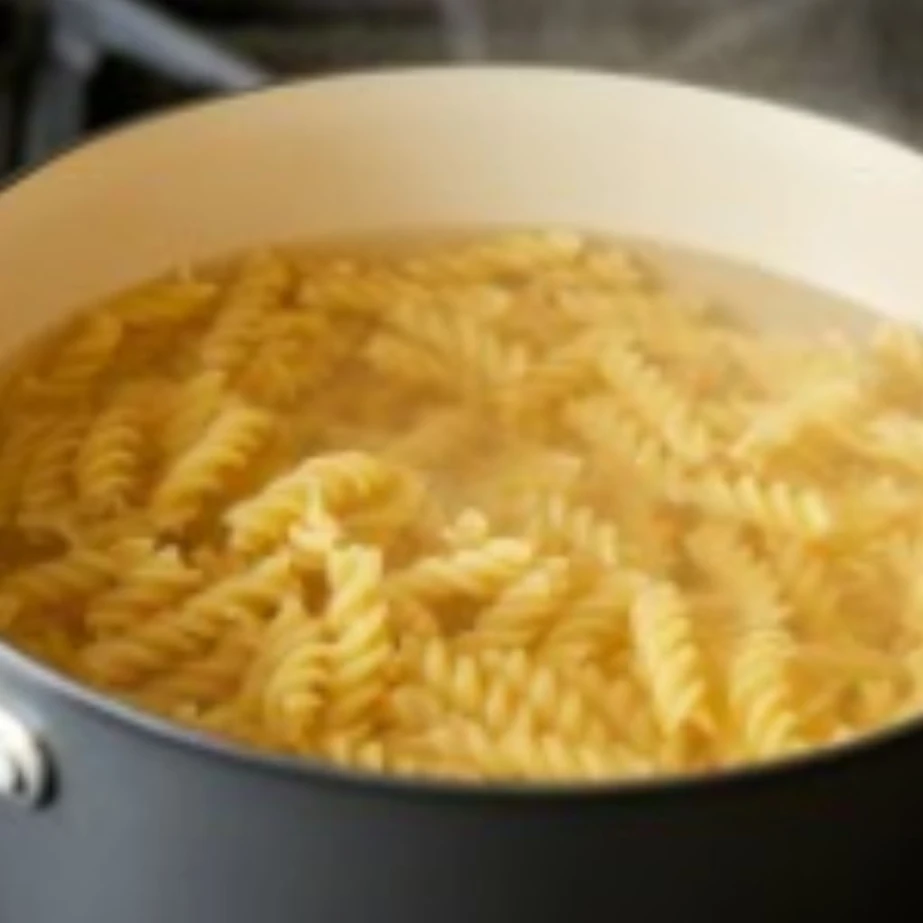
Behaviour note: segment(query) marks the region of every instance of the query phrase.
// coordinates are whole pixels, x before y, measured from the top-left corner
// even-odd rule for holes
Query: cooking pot
[[[0,644],[0,919],[5,923],[508,923],[512,921],[746,921],[865,920],[897,898],[918,908],[915,867],[923,840],[923,728],[912,724],[839,749],[737,772],[590,787],[487,786],[383,778],[245,750],[109,701]],[[11,185],[0,197],[0,343],[5,352],[82,304],[180,263],[270,241],[512,225],[562,225],[653,240],[759,267],[770,274],[757,278],[712,267],[707,285],[776,323],[795,324],[818,317],[785,278],[905,321],[923,320],[923,159],[894,144],[824,120],[753,101],[649,80],[541,69],[475,68],[354,75],[288,86],[178,111],[96,140]]]

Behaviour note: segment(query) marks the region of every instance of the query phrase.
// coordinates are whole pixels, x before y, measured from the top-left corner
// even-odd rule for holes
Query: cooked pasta
[[[62,416],[35,447],[30,458],[25,462],[19,494],[19,520],[21,524],[44,525],[64,522],[73,510],[76,498],[74,475],[79,451],[88,434],[88,418],[84,412]]]
[[[133,393],[120,400],[114,400],[112,406],[99,413],[81,442],[76,459],[76,485],[80,503],[94,512],[103,514],[128,507],[139,487],[143,469],[143,455],[147,420],[143,405]]]
[[[112,360],[123,338],[125,323],[113,312],[101,312],[82,317],[64,333],[64,340],[47,360],[31,374],[27,374],[24,383],[24,390],[51,400],[71,401],[81,398],[106,369]]]
[[[561,610],[565,608],[570,576],[568,561],[563,558],[552,558],[539,562],[499,593],[490,605],[480,612],[475,621],[477,644],[488,649],[527,650],[534,646]]]
[[[175,604],[203,582],[205,575],[197,568],[183,560],[180,550],[176,546],[168,545],[140,556],[137,562],[124,573],[119,583],[106,593],[97,596],[85,613],[84,619],[89,629],[100,637],[121,633],[155,613]]]
[[[155,489],[150,502],[152,515],[157,524],[168,529],[181,529],[193,521],[211,497],[220,496],[229,490],[228,481],[245,472],[270,436],[274,421],[268,413],[241,403],[227,406],[212,422],[199,440],[168,469]]]
[[[259,658],[254,661],[252,671],[245,682],[242,703],[244,708],[255,708],[269,735],[289,747],[295,748],[308,746],[321,715],[331,675],[330,651],[320,620],[310,617],[302,599],[293,593],[282,601],[278,613],[266,631]]]
[[[612,780],[727,767],[829,745],[923,713],[923,337],[911,328],[885,325],[866,340],[837,334],[806,339],[759,332],[684,290],[622,245],[564,230],[504,233],[393,248],[276,248],[181,271],[105,301],[20,352],[0,377],[0,634],[12,644],[110,695],[236,742],[368,771],[481,780]]]
[[[649,685],[654,709],[666,733],[672,736],[694,727],[708,729],[712,723],[708,708],[704,671],[690,616],[679,592],[672,585],[654,583],[639,589],[631,615],[631,621],[640,670]]]

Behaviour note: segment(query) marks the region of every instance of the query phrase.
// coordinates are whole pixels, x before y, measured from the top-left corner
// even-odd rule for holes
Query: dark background
[[[839,116],[915,143],[923,143],[923,0],[154,0],[154,4],[210,39],[260,65],[271,77],[319,73],[389,64],[466,58],[587,64],[613,69],[666,75],[789,101]],[[74,6],[95,0],[0,0],[0,172],[40,154],[25,150],[24,139],[60,24]],[[195,85],[133,62],[131,55],[100,47],[98,59],[81,74],[79,131],[84,134],[128,116],[223,88]],[[55,90],[51,94],[61,110],[50,119],[74,118],[62,101],[67,94]]]

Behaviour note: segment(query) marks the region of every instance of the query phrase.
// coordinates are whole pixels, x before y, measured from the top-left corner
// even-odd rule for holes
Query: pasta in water
[[[867,338],[798,338],[758,332],[687,296],[620,244],[561,230],[503,233],[388,250],[287,248],[251,253],[154,282],[92,308],[18,357],[0,398],[0,636],[105,693],[241,744],[373,771],[486,780],[603,780],[716,769],[834,744],[923,712],[923,337],[909,329],[887,326]]]

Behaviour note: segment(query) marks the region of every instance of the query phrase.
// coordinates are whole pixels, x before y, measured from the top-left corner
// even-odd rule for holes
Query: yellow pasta
[[[172,397],[170,412],[160,437],[161,447],[167,457],[174,458],[196,443],[224,405],[227,394],[227,375],[220,371],[207,369],[192,376],[181,383]]]
[[[87,414],[80,412],[62,417],[35,447],[23,470],[19,496],[19,520],[25,524],[46,524],[65,519],[72,510],[76,500],[76,486],[74,482],[74,475],[79,451],[88,431],[89,421]]]
[[[568,552],[573,555],[582,556],[605,568],[617,567],[621,557],[621,546],[619,534],[615,524],[604,520],[589,506],[576,506],[569,502],[566,496],[552,495],[540,498],[534,505],[532,514],[527,524],[527,533],[536,545],[554,553]]]
[[[749,626],[732,654],[729,672],[729,699],[738,719],[744,743],[744,751],[748,756],[767,757],[783,755],[801,747],[799,720],[790,676],[792,653],[791,640],[783,627],[771,624]]]
[[[76,484],[80,502],[97,513],[117,511],[128,506],[135,497],[141,480],[146,423],[146,416],[143,406],[133,394],[124,399],[116,402],[97,417],[84,437],[76,457]]]
[[[599,780],[607,777],[630,775],[625,760],[616,747],[598,748],[586,743],[575,744],[549,733],[536,733],[530,729],[516,726],[495,736],[477,722],[458,720],[440,725],[429,734],[429,742],[436,752],[464,775],[496,780],[509,779],[545,778],[564,782],[582,778]]]
[[[835,513],[825,495],[815,488],[802,487],[779,480],[764,482],[752,474],[728,477],[717,474],[709,474],[679,482],[671,489],[671,497],[676,503],[686,504],[705,513],[757,526],[767,530],[804,538],[819,538],[828,535],[835,526]]]
[[[180,271],[109,299],[23,349],[0,374],[0,636],[91,686],[209,734],[367,771],[477,780],[607,780],[721,768],[845,742],[863,732],[923,715],[923,337],[914,330],[887,324],[866,339],[833,333],[808,339],[760,333],[681,288],[621,244],[559,228],[381,247],[279,247]]]
[[[391,583],[391,592],[398,597],[404,595],[436,600],[461,596],[483,599],[489,598],[513,582],[528,567],[534,553],[526,541],[510,538],[491,538],[479,546],[460,550],[446,556],[421,557],[407,570],[396,575]]]
[[[175,278],[134,291],[113,300],[108,306],[109,313],[123,321],[128,329],[164,328],[168,331],[175,330],[178,325],[196,318],[213,307],[212,303],[218,292],[218,287],[212,282],[197,279],[186,273],[178,272]]]
[[[640,417],[651,430],[675,454],[684,461],[692,463],[705,461],[713,452],[712,439],[703,423],[697,420],[687,401],[652,364],[647,362],[637,349],[622,338],[610,337],[606,342],[600,361],[602,375],[621,401]]]
[[[227,406],[213,421],[199,440],[169,468],[155,490],[151,499],[152,515],[158,524],[169,529],[178,529],[190,524],[212,496],[220,496],[227,491],[229,479],[246,471],[271,434],[274,420],[268,413],[241,403]]]
[[[57,558],[46,560],[10,573],[0,583],[0,599],[6,600],[8,611],[49,608],[63,606],[88,597],[103,589],[116,578],[117,564],[109,554],[93,549],[76,547]]]
[[[117,317],[104,310],[82,318],[69,330],[63,342],[53,349],[44,367],[26,378],[27,389],[37,396],[53,400],[70,400],[81,397],[106,369],[112,361],[123,339],[124,323]]]
[[[322,619],[330,637],[330,699],[324,718],[329,726],[342,728],[365,720],[387,688],[387,675],[394,651],[394,638],[382,581],[382,560],[379,552],[358,545],[331,552],[328,567],[328,577],[330,584],[330,600]]]
[[[509,383],[499,391],[498,401],[514,425],[546,417],[549,410],[566,399],[575,397],[598,381],[599,375],[596,360],[600,338],[598,333],[593,331],[589,334],[577,335],[563,345],[556,345],[525,371],[519,379]]]
[[[570,575],[568,561],[563,558],[552,558],[537,563],[517,580],[506,587],[476,618],[474,629],[477,644],[491,649],[527,650],[535,645],[566,603]]]
[[[162,710],[170,711],[186,708],[204,709],[223,703],[238,687],[242,674],[252,659],[257,645],[258,631],[251,626],[243,625],[230,630],[225,634],[212,650],[200,658],[192,660],[150,683],[137,694],[138,700],[144,703],[149,703]]]
[[[323,707],[325,694],[331,678],[330,651],[320,619],[310,617],[302,601],[295,593],[285,597],[273,622],[267,630],[261,654],[244,686],[244,706],[255,699],[267,732],[287,746],[302,750],[309,746]]]
[[[550,626],[541,643],[541,651],[550,662],[567,662],[580,665],[604,657],[607,652],[626,640],[629,608],[637,588],[637,576],[619,569],[614,569],[601,575],[559,609],[558,616]]]
[[[459,650],[443,641],[433,639],[407,659],[408,684],[395,695],[392,710],[397,727],[412,735],[427,736],[427,726],[435,718],[441,726],[429,743],[438,742],[445,726],[454,722],[480,726],[486,732],[484,740],[498,743],[513,727],[576,747],[606,748],[621,730],[610,718],[610,711],[602,695],[585,678],[533,660],[518,652],[482,652],[475,654]]]
[[[134,565],[125,572],[119,584],[95,599],[84,615],[89,629],[100,637],[121,633],[152,615],[173,605],[201,584],[206,576],[198,569],[185,562],[177,546],[166,546],[142,555]]]
[[[780,590],[769,567],[755,555],[740,536],[731,528],[716,524],[709,524],[701,527],[689,536],[687,544],[691,561],[710,577],[716,590],[726,595],[730,604],[734,607],[743,621],[757,621],[771,625],[786,621],[789,614],[782,600]]]
[[[286,553],[262,560],[256,567],[226,577],[186,600],[181,606],[160,611],[117,634],[88,644],[82,652],[85,674],[90,679],[114,688],[132,688],[209,650],[227,630],[263,620],[279,597],[293,586],[294,577],[291,559]]]
[[[272,254],[258,253],[244,260],[236,275],[232,280],[210,328],[202,339],[200,346],[202,366],[231,375],[238,371],[258,344],[266,328],[268,312],[276,307],[286,287],[287,279],[287,268]]]
[[[641,670],[650,686],[654,709],[667,735],[674,736],[688,728],[702,728],[708,731],[713,721],[709,712],[704,671],[691,620],[681,597],[674,587],[668,584],[652,584],[641,589],[632,609],[631,623]]]
[[[312,491],[316,491],[328,507],[340,511],[345,507],[362,501],[396,483],[397,473],[393,467],[376,458],[357,452],[343,452],[313,458],[272,482],[265,490],[230,509],[225,516],[231,535],[231,546],[245,553],[255,553],[269,549],[283,540],[292,526],[298,522],[305,510]]]
[[[439,362],[446,380],[446,387],[466,395],[486,396],[492,389],[505,387],[523,376],[530,363],[528,352],[524,344],[508,340],[475,317],[463,313],[447,314],[413,302],[403,302],[395,306],[387,317],[401,333]]]
[[[28,466],[32,464],[37,448],[43,446],[49,430],[55,427],[54,421],[42,416],[32,416],[25,419],[9,419],[4,421],[6,425],[6,433],[0,445],[0,520],[7,521],[12,520],[22,503],[21,489]]]
[[[321,382],[336,359],[336,351],[323,348],[325,334],[330,335],[330,326],[320,314],[305,314],[285,313],[272,318],[263,332],[260,342],[247,364],[242,376],[241,390],[255,402],[275,408],[289,408],[304,396],[312,385]]]

